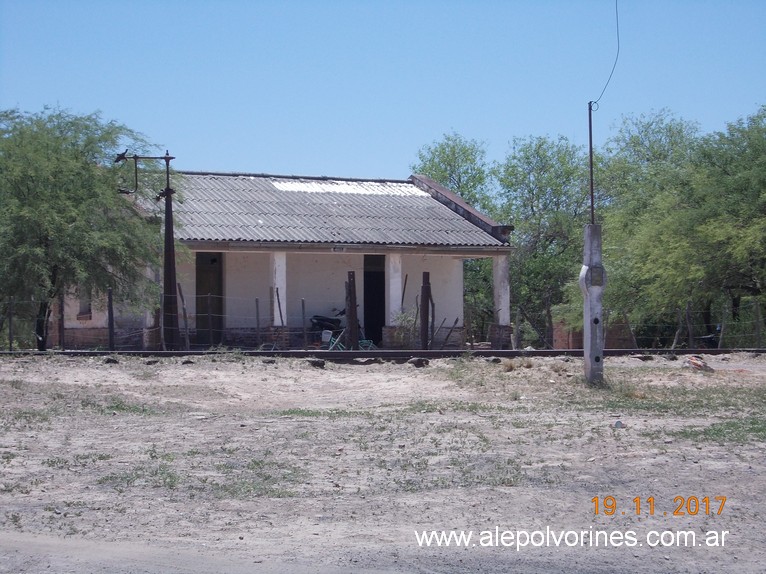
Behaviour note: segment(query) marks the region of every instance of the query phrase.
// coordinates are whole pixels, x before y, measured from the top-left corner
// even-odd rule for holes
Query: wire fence
[[[365,311],[357,318],[357,345],[352,344],[346,301],[339,298],[285,298],[273,292],[268,298],[226,297],[210,294],[178,299],[178,313],[172,316],[161,313],[162,301],[146,310],[127,309],[105,303],[94,306],[90,313],[79,313],[69,305],[53,304],[47,318],[40,320],[40,301],[0,301],[0,348],[11,351],[41,348],[40,333],[46,338],[44,348],[67,350],[106,350],[123,351],[172,349],[193,351],[214,348],[257,350],[372,348],[422,349],[419,300],[411,309],[403,309],[394,322]],[[631,323],[625,315],[605,311],[605,348],[612,349],[759,349],[764,348],[764,320],[759,300],[743,299],[735,308],[730,304],[709,307],[703,311],[683,310],[653,322]],[[519,326],[488,325],[486,333],[477,334],[461,321],[462,314],[452,309],[441,309],[431,300],[426,332],[428,349],[481,348],[482,344],[497,348],[512,348],[508,345],[489,344],[498,336],[509,340]],[[553,349],[582,349],[582,333],[563,328],[553,338]]]

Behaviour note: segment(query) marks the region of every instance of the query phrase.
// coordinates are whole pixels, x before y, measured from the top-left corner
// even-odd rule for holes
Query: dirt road
[[[132,358],[8,357],[0,359],[0,572],[166,573],[241,572],[761,572],[766,555],[762,524],[766,511],[766,358],[741,354],[703,357],[714,370],[710,373],[682,367],[683,359],[607,358],[605,369],[611,387],[597,390],[582,383],[582,362],[567,358],[433,360],[424,368],[392,363],[310,365],[306,360],[253,358],[235,353],[189,360]],[[458,545],[419,544],[417,539],[434,531],[472,536]]]

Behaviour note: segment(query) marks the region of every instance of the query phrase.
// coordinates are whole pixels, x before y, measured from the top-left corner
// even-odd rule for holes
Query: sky
[[[588,102],[598,99],[610,75],[619,48],[616,68],[593,116],[594,145],[602,147],[624,119],[667,109],[679,118],[697,123],[703,133],[726,130],[726,125],[756,112],[766,101],[766,3],[761,0],[617,0],[587,0],[119,0],[0,0],[0,108],[40,113],[47,105],[79,114],[98,113],[138,131],[177,158],[171,166],[178,170],[363,178],[406,179],[420,149],[453,132],[484,144],[489,161],[503,161],[515,138],[563,136],[582,147],[588,147]]]

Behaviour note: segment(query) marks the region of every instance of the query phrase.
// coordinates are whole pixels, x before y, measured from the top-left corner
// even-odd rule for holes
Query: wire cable
[[[619,21],[618,4],[618,0],[615,0],[615,13],[616,23],[617,45],[617,50],[616,55],[612,69],[610,73],[607,81],[600,95],[593,103],[598,107],[598,103],[603,96],[611,80],[615,70],[619,58],[620,52],[620,38]]]

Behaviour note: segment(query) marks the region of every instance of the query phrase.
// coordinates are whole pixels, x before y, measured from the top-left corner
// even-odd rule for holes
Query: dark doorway
[[[381,343],[383,327],[386,321],[385,312],[385,255],[364,255],[364,328],[366,337],[371,340],[377,345]]]
[[[196,343],[201,345],[210,346],[216,345],[221,343],[223,331],[223,269],[222,264],[223,254],[218,252],[197,252],[196,257],[196,324],[197,328],[196,337]]]

